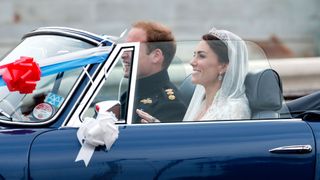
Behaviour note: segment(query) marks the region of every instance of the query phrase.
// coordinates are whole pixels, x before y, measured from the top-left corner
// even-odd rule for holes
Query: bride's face
[[[190,63],[193,69],[192,78],[192,82],[195,84],[199,84],[204,86],[205,87],[214,85],[222,82],[218,80],[219,73],[223,74],[224,73],[226,68],[226,64],[223,64],[218,61],[218,57],[216,53],[210,48],[206,41],[203,40],[199,42],[199,43],[196,47],[194,53],[192,61]]]

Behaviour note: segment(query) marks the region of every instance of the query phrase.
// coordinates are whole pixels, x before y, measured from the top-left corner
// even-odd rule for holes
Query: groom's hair
[[[164,56],[163,67],[163,69],[167,69],[171,63],[173,59],[176,52],[176,41],[172,32],[168,27],[162,24],[157,22],[147,21],[139,21],[135,23],[134,23],[132,27],[135,28],[139,28],[145,31],[147,40],[146,47],[147,45],[147,54],[149,54],[156,49],[160,49],[162,52]]]

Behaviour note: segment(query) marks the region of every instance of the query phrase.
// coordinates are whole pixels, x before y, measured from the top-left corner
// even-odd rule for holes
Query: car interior
[[[287,103],[288,108],[293,118],[301,118],[304,120],[309,120],[318,119],[320,116],[320,92],[318,91],[313,93],[299,98],[291,101]]]

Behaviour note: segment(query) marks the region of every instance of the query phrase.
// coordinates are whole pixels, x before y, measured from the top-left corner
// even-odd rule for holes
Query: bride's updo
[[[218,61],[223,64],[229,64],[228,52],[228,48],[227,46],[222,40],[210,33],[206,34],[205,33],[202,37],[202,40],[206,41],[206,42],[209,46],[212,51],[218,56]]]

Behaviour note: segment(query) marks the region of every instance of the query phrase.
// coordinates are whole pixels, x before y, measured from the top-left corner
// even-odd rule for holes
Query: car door
[[[306,123],[300,120],[278,120],[266,121],[261,120],[257,121],[234,121],[166,124],[138,125],[119,126],[119,137],[108,152],[102,147],[97,147],[87,167],[82,161],[74,162],[81,147],[76,136],[77,128],[63,128],[43,133],[35,138],[30,151],[29,173],[31,179],[45,179],[49,178],[60,179],[74,178],[87,179],[158,179],[205,178],[230,179],[313,179],[315,171],[315,149],[309,152],[297,151],[280,151],[273,153],[269,150],[280,147],[295,145],[308,145],[315,148],[314,141],[311,130]]]

